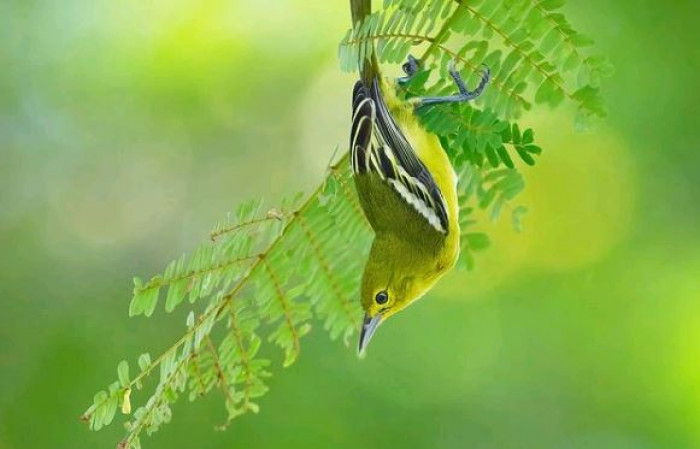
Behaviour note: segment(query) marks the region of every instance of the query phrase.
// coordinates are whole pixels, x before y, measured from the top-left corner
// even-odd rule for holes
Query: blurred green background
[[[477,272],[451,274],[434,292],[379,332],[365,361],[318,329],[304,341],[301,359],[288,370],[277,367],[260,414],[237,419],[225,433],[212,430],[226,416],[216,391],[202,402],[177,404],[172,423],[144,443],[147,448],[197,447],[220,448],[492,448],[635,449],[700,447],[700,136],[696,126],[700,91],[699,3],[695,1],[595,0],[570,3],[565,10],[576,27],[593,36],[618,69],[605,88],[611,116],[594,134],[575,135],[571,111],[538,110],[522,121],[534,127],[545,151],[537,166],[526,173],[529,185],[523,201],[530,206],[523,234],[512,233],[506,220],[490,229],[495,245],[477,260]],[[182,331],[182,316],[127,319],[132,275],[148,276],[207,237],[215,222],[244,198],[269,197],[317,184],[335,146],[346,142],[352,79],[337,70],[336,45],[349,23],[346,0],[164,1],[49,0],[41,2],[6,0],[0,3],[0,412],[0,449],[61,447],[80,448],[113,447],[124,432],[118,424],[94,434],[77,420],[95,392],[114,379],[118,360],[161,350]]]

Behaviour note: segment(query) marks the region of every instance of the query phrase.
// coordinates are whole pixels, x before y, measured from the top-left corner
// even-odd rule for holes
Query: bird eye
[[[383,291],[378,292],[375,297],[375,300],[377,304],[384,304],[388,301],[389,297],[387,292],[383,290]]]

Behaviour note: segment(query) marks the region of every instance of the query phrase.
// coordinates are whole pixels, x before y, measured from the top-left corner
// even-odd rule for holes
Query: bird
[[[453,62],[449,64],[449,72],[460,93],[443,97],[412,98],[404,101],[397,94],[401,86],[418,72],[421,61],[411,55],[402,67],[407,76],[394,80],[381,77],[375,58],[367,60],[352,93],[352,120],[350,138],[350,156],[352,175],[362,210],[375,234],[363,272],[360,289],[361,304],[364,311],[357,352],[362,356],[379,325],[420,298],[435,285],[440,278],[455,266],[459,253],[460,232],[458,214],[457,175],[437,136],[428,132],[420,123],[415,113],[420,107],[473,100],[481,95],[489,81],[490,71],[485,67],[478,85],[473,91],[467,88]]]

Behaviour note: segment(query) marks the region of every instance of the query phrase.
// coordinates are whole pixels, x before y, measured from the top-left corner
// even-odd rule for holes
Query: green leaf
[[[560,8],[565,5],[565,0],[541,0],[543,1],[539,1],[539,6],[545,10],[548,11],[552,11]]]
[[[105,423],[107,416],[107,412],[109,396],[106,391],[100,391],[96,393],[93,399],[93,406],[91,410],[92,413],[90,421],[90,425],[91,429],[96,431],[101,429]]]
[[[574,46],[579,47],[587,47],[593,45],[594,41],[590,38],[580,33],[575,33],[568,38]]]
[[[516,150],[521,159],[528,165],[532,166],[535,165],[535,161],[533,157],[526,151],[524,147],[520,146],[516,146]]]
[[[513,162],[508,153],[506,149],[503,145],[499,145],[496,149],[501,160],[508,168],[514,168],[514,166]]]
[[[522,232],[522,220],[528,211],[527,207],[521,205],[514,208],[511,214],[512,222],[513,229],[517,232]]]
[[[150,367],[151,363],[151,358],[149,353],[144,353],[139,356],[138,360],[138,364],[141,371],[144,371]]]
[[[554,93],[554,87],[553,83],[546,78],[540,85],[535,95],[535,99],[536,103],[546,103],[553,97]]]
[[[166,312],[171,312],[178,305],[183,301],[186,294],[187,286],[188,288],[189,279],[185,278],[174,282],[169,286],[168,291],[166,298],[165,306]]]
[[[539,154],[541,153],[541,149],[539,146],[535,145],[526,145],[525,147],[524,145],[524,150],[530,153],[535,154]]]
[[[484,151],[487,158],[491,167],[495,168],[499,166],[500,160],[495,149],[490,145],[486,145]]]
[[[486,193],[481,196],[479,203],[479,207],[482,209],[487,209],[492,203],[496,196],[497,191],[495,189],[491,189],[486,191]]]
[[[512,124],[512,142],[516,144],[520,144],[522,140],[521,139],[521,135],[519,127],[517,123]]]
[[[129,366],[127,360],[122,360],[119,364],[117,369],[119,382],[122,387],[126,387],[130,384],[129,373]]]
[[[477,251],[485,249],[490,246],[490,240],[488,236],[484,233],[467,233],[465,236],[468,245],[471,250]]]
[[[569,55],[566,59],[563,65],[562,70],[568,72],[575,70],[581,63],[581,58],[577,52],[573,51]]]
[[[540,44],[540,50],[543,54],[547,54],[551,52],[561,41],[560,36],[558,29],[554,28],[547,33]]]

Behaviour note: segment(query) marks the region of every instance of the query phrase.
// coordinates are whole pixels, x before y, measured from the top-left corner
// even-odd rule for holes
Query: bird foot
[[[479,97],[490,80],[490,70],[486,65],[482,65],[482,75],[478,86],[473,90],[469,90],[466,86],[459,72],[455,67],[455,61],[451,60],[448,66],[448,70],[458,88],[459,94],[440,97],[426,97],[413,99],[412,101],[416,107],[446,103],[454,103],[470,101]]]

